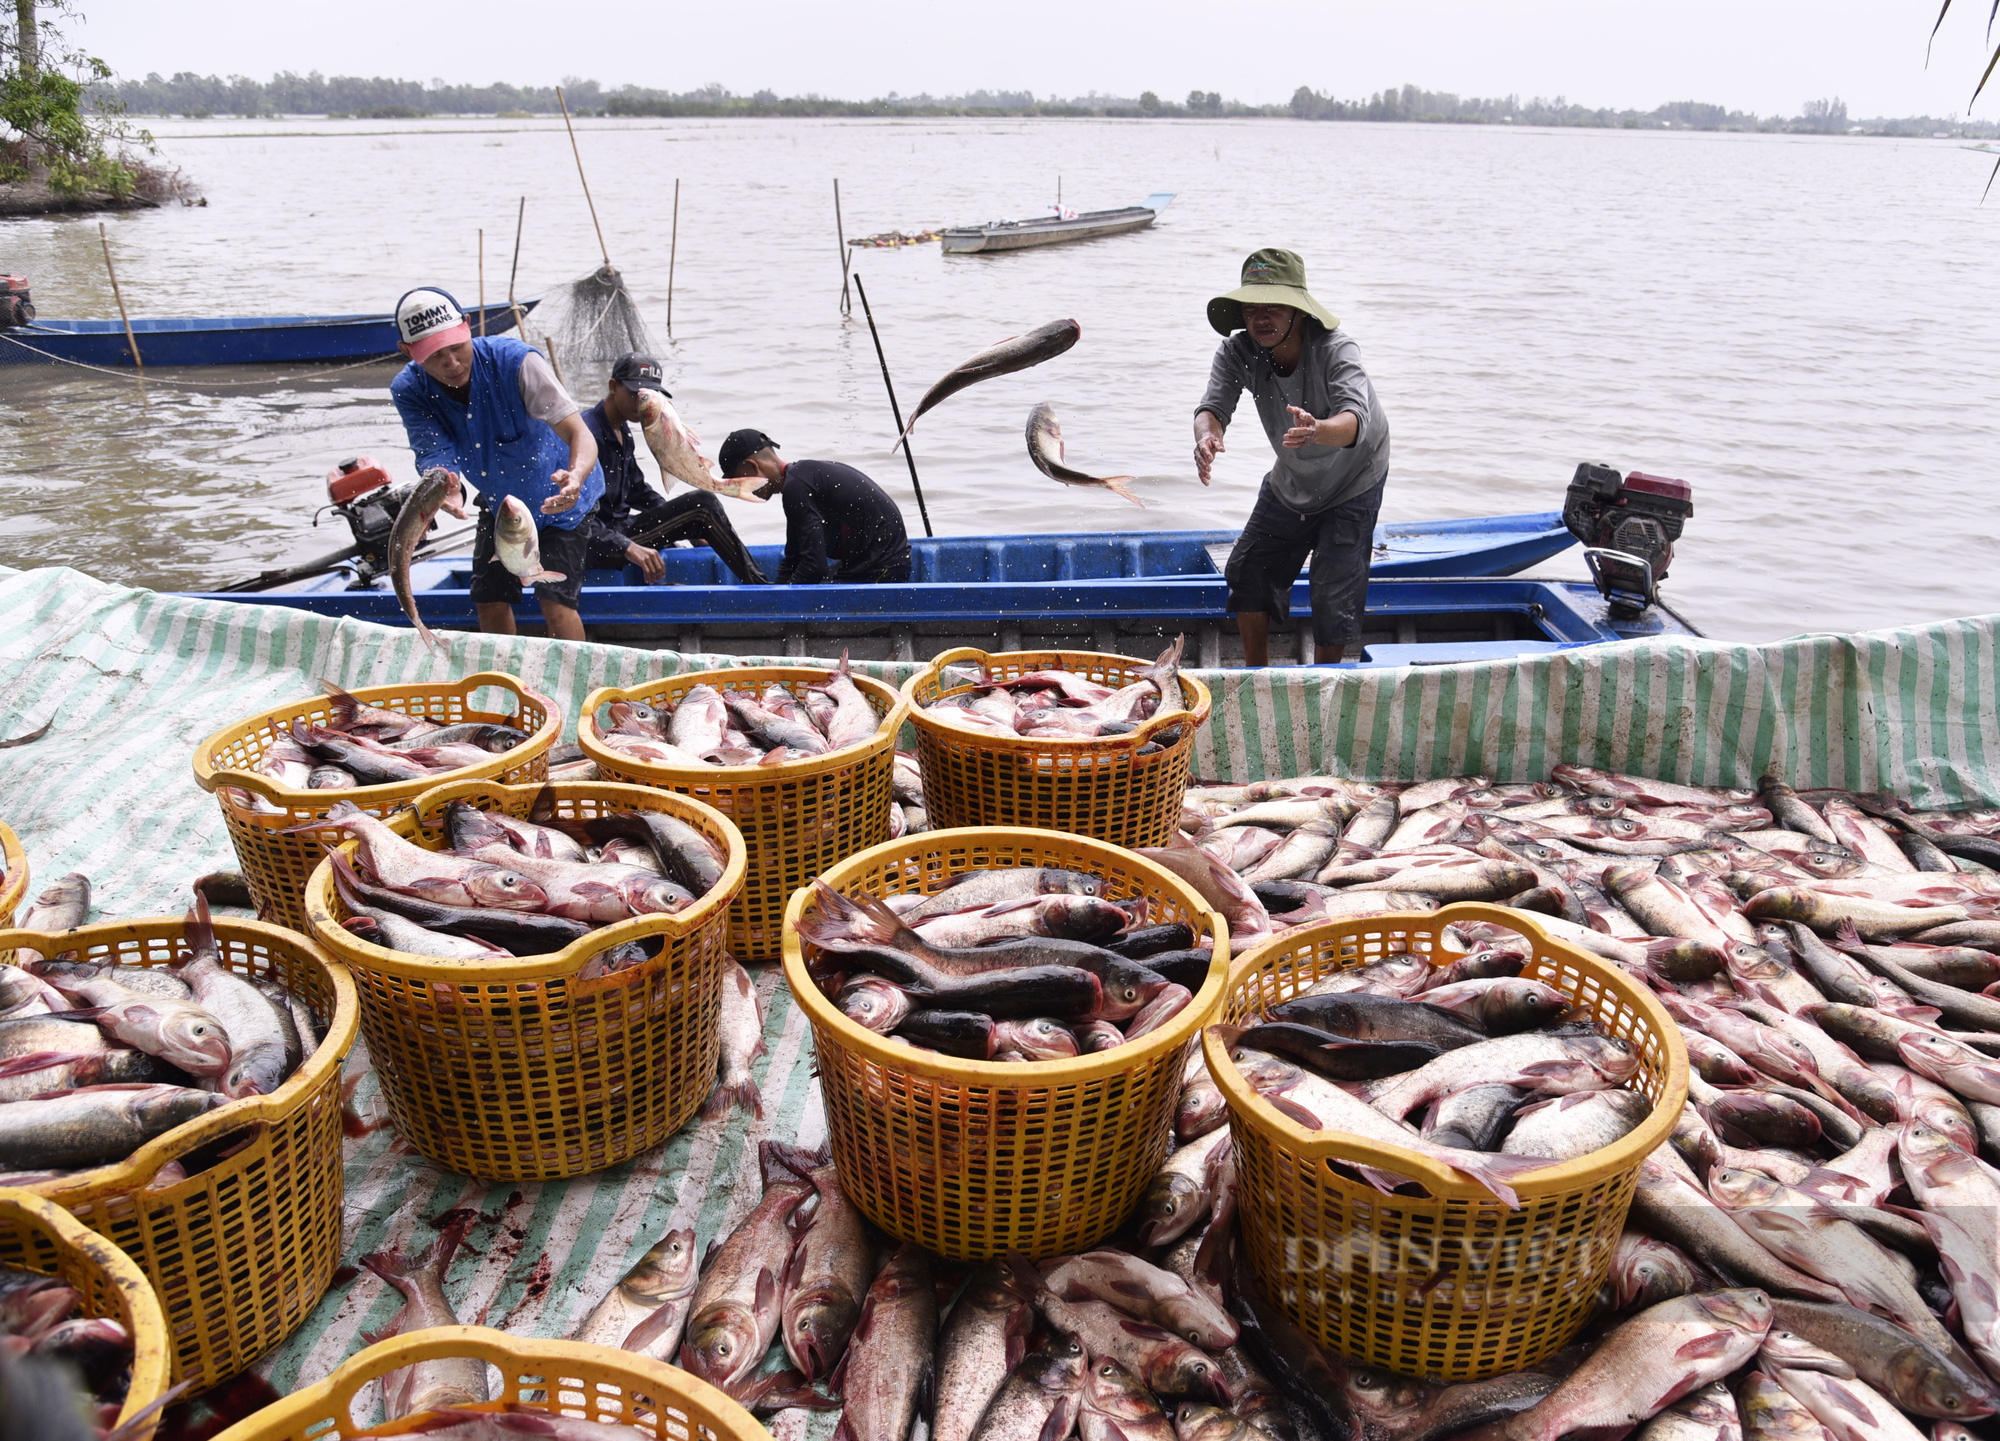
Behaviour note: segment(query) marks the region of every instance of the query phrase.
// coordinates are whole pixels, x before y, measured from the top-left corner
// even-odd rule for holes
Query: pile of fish
[[[0,1265],[0,1396],[18,1435],[55,1438],[133,1436],[151,1422],[119,1429],[115,1423],[129,1390],[135,1342],[126,1327],[115,1319],[82,1315],[80,1293],[57,1276]]]
[[[385,949],[441,959],[467,960],[551,954],[602,926],[644,914],[675,914],[704,895],[723,878],[725,856],[709,838],[688,823],[659,812],[614,813],[581,822],[556,817],[551,793],[545,791],[528,819],[479,809],[460,799],[446,803],[446,846],[436,852],[415,844],[350,803],[340,802],[300,830],[340,829],[358,840],[352,861],[337,851],[330,856],[334,884],[350,914],[346,928]],[[651,955],[642,942],[629,941],[593,957],[580,975],[586,978],[627,968]]]
[[[1627,1085],[1640,1071],[1640,1054],[1625,1041],[1567,1021],[1570,1003],[1555,987],[1518,976],[1523,956],[1502,950],[1479,950],[1445,968],[1406,952],[1358,969],[1334,972],[1292,999],[1273,1005],[1251,1025],[1216,1028],[1241,1073],[1272,1108],[1309,1129],[1336,1131],[1413,1150],[1480,1182],[1511,1207],[1517,1200],[1506,1179],[1599,1150],[1638,1127],[1653,1112],[1650,1098]],[[1220,1130],[1227,1117],[1222,1095],[1203,1068],[1184,1090],[1175,1128],[1184,1143]],[[1388,1193],[1408,1179],[1373,1167],[1359,1167],[1361,1177]]]
[[[1474,776],[1395,787],[1320,777],[1190,791],[1178,842],[1153,853],[1210,895],[1240,945],[1325,918],[1428,911],[1453,900],[1482,899],[1532,912],[1534,924],[1641,979],[1673,1018],[1690,1052],[1690,1096],[1671,1141],[1646,1161],[1599,1317],[1567,1360],[1514,1379],[1518,1413],[1479,1435],[1513,1441],[1621,1434],[1648,1421],[1655,1441],[1911,1441],[1934,1421],[1941,1439],[2000,1407],[2000,1122],[2000,874],[2000,811],[1919,812],[1890,796],[1794,790],[1772,777],[1754,791],[1711,790],[1563,765],[1546,784],[1497,786]],[[1644,1118],[1628,1048],[1562,1024],[1559,994],[1515,974],[1530,952],[1519,932],[1480,922],[1447,929],[1448,967],[1402,955],[1339,974],[1224,1037],[1243,1075],[1283,1114],[1432,1156],[1485,1183],[1501,1201],[1533,1169],[1604,1146]],[[1237,1200],[1222,1098],[1197,1065],[1181,1100],[1178,1147],[1141,1205],[1145,1244],[1170,1243],[1210,1215],[1227,1224]],[[1413,1399],[1389,1414],[1367,1397],[1362,1373],[1317,1355],[1304,1394],[1340,1396],[1333,1422],[1397,1441],[1466,1429],[1424,1429],[1424,1387],[1393,1382]],[[1403,1178],[1364,1170],[1362,1179],[1389,1190]]]
[[[1111,901],[1099,877],[1049,866],[958,872],[934,893],[847,898],[817,878],[811,883],[817,907],[799,921],[798,934],[820,950],[810,963],[814,979],[846,1016],[869,1029],[919,1047],[969,1059],[1015,1062],[1053,1060],[1110,1050],[1161,1028],[1185,1007],[1206,978],[1211,953],[1186,923],[1148,924],[1146,899]]]
[[[700,683],[690,688],[670,710],[634,701],[610,702],[593,721],[600,742],[636,760],[683,767],[769,766],[833,753],[868,741],[880,729],[880,716],[852,678],[846,651],[839,664],[823,684],[808,686],[799,695],[773,681],[759,694]]]
[[[332,714],[324,727],[294,720],[283,737],[275,739],[253,768],[254,772],[293,790],[344,790],[445,776],[470,766],[483,764],[529,739],[528,731],[504,724],[471,722],[445,725],[363,702],[332,683],[323,681],[321,687],[331,699]],[[240,787],[226,787],[232,799],[245,808],[264,813],[278,813],[282,809]]]
[[[932,829],[925,806],[921,772],[917,755],[900,750],[893,753],[892,796],[889,809],[889,838],[894,839],[907,834],[919,834]]]
[[[758,1204],[697,1268],[692,1231],[670,1231],[586,1318],[573,1339],[628,1349],[677,1364],[763,1413],[788,1407],[845,1408],[836,1437],[846,1441],[901,1441],[921,1413],[937,1441],[1067,1438],[1075,1428],[1092,1441],[1173,1437],[1164,1414],[1180,1398],[1195,1398],[1206,1409],[1235,1402],[1242,1417],[1267,1416],[1279,1403],[1258,1366],[1236,1348],[1239,1327],[1223,1306],[1219,1287],[1113,1246],[1038,1263],[1018,1256],[964,1273],[918,1245],[880,1241],[843,1196],[827,1154],[765,1142],[759,1146],[764,1191]],[[764,1369],[773,1343],[782,1345],[787,1368]],[[1290,1441],[1289,1429],[1273,1429],[1266,1441]]]
[[[123,1160],[145,1143],[234,1099],[273,1093],[318,1047],[318,1027],[307,1006],[274,981],[243,978],[221,961],[205,897],[198,891],[185,923],[189,955],[174,967],[122,966],[21,950],[14,965],[0,970],[0,1184],[27,1185]],[[71,873],[44,890],[19,921],[24,929],[58,933],[83,924],[90,910],[88,878]],[[152,1184],[172,1184],[185,1176],[174,1162]]]
[[[1034,671],[1003,681],[968,667],[948,667],[943,678],[951,691],[923,709],[927,720],[977,734],[1071,740],[1130,734],[1149,720],[1186,711],[1178,670],[1185,637],[1178,637],[1152,665],[1133,672],[1141,678],[1116,690],[1071,671],[1058,669]],[[1167,726],[1137,752],[1142,755],[1178,742],[1179,731]]]

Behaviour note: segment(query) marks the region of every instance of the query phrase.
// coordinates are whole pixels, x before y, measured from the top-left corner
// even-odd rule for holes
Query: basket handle
[[[232,787],[246,791],[282,808],[289,814],[290,808],[279,794],[277,785],[266,777],[254,772],[230,769],[211,770],[197,766],[196,781],[203,789],[213,793]]]

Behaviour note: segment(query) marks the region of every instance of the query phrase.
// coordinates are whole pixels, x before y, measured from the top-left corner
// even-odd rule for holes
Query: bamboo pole
[[[478,229],[478,279],[479,335],[483,337],[486,333],[486,308],[484,294],[483,227]]]
[[[672,339],[673,288],[675,265],[677,258],[677,237],[678,205],[680,190],[680,182],[677,177],[675,184],[672,218],[672,230],[670,246],[670,261],[666,316],[668,338]]]
[[[143,363],[119,284],[108,243],[108,237],[104,223],[100,221],[99,226],[101,243],[114,296],[117,303],[135,368],[143,374]]]
[[[551,366],[559,383],[566,387],[566,382],[563,378],[557,355],[556,342],[554,336],[545,336],[544,341]]]
[[[885,382],[897,433],[902,436],[904,428],[885,356],[864,289],[857,272],[853,278],[854,287],[861,299]],[[905,437],[903,448],[927,538],[934,534],[918,478],[911,447]]]
[[[844,237],[844,227],[841,215],[841,206],[838,178],[833,181],[837,234],[843,279],[840,309],[843,315],[851,315],[851,303],[849,279],[850,255]]]
[[[580,178],[596,231],[605,266],[609,268],[611,264],[601,227],[588,186],[587,180],[563,91],[559,85],[556,91],[571,143]]]
[[[517,215],[517,230],[508,290],[508,304],[513,317],[516,336],[526,343],[524,316],[515,301],[515,292],[525,207],[525,194],[520,199]]]

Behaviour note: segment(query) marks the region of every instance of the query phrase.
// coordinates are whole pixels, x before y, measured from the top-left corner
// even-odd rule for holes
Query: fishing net
[[[645,322],[619,271],[607,264],[589,276],[550,288],[524,321],[524,338],[548,354],[570,391],[577,396],[601,386],[614,362],[630,351],[652,352],[653,346]]]

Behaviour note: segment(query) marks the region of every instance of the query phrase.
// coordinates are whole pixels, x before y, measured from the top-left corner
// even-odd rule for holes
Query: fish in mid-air
[[[664,476],[678,479],[700,490],[760,504],[767,498],[754,492],[766,482],[757,476],[733,480],[717,478],[710,468],[711,460],[698,452],[699,438],[680,418],[672,403],[656,392],[641,391],[642,433]]]
[[[1131,491],[1127,483],[1135,478],[1130,475],[1095,477],[1069,467],[1064,462],[1064,446],[1060,424],[1050,405],[1043,401],[1031,411],[1026,428],[1026,440],[1030,458],[1042,473],[1067,485],[1102,486],[1144,509],[1144,502]]]
[[[1065,352],[1080,339],[1081,329],[1074,319],[1051,322],[1023,335],[1012,337],[981,351],[952,369],[926,391],[891,452],[905,443],[919,418],[950,396],[980,381],[1031,367]]]
[[[533,516],[517,497],[507,496],[502,501],[495,519],[495,550],[504,567],[526,585],[544,582],[561,582],[566,578],[563,574],[545,570],[540,557],[538,530]]]
[[[447,648],[425,624],[416,609],[409,572],[414,554],[440,508],[458,519],[465,519],[463,482],[457,474],[437,466],[425,472],[403,505],[391,529],[387,547],[394,589],[402,608],[427,646],[441,654]]]

